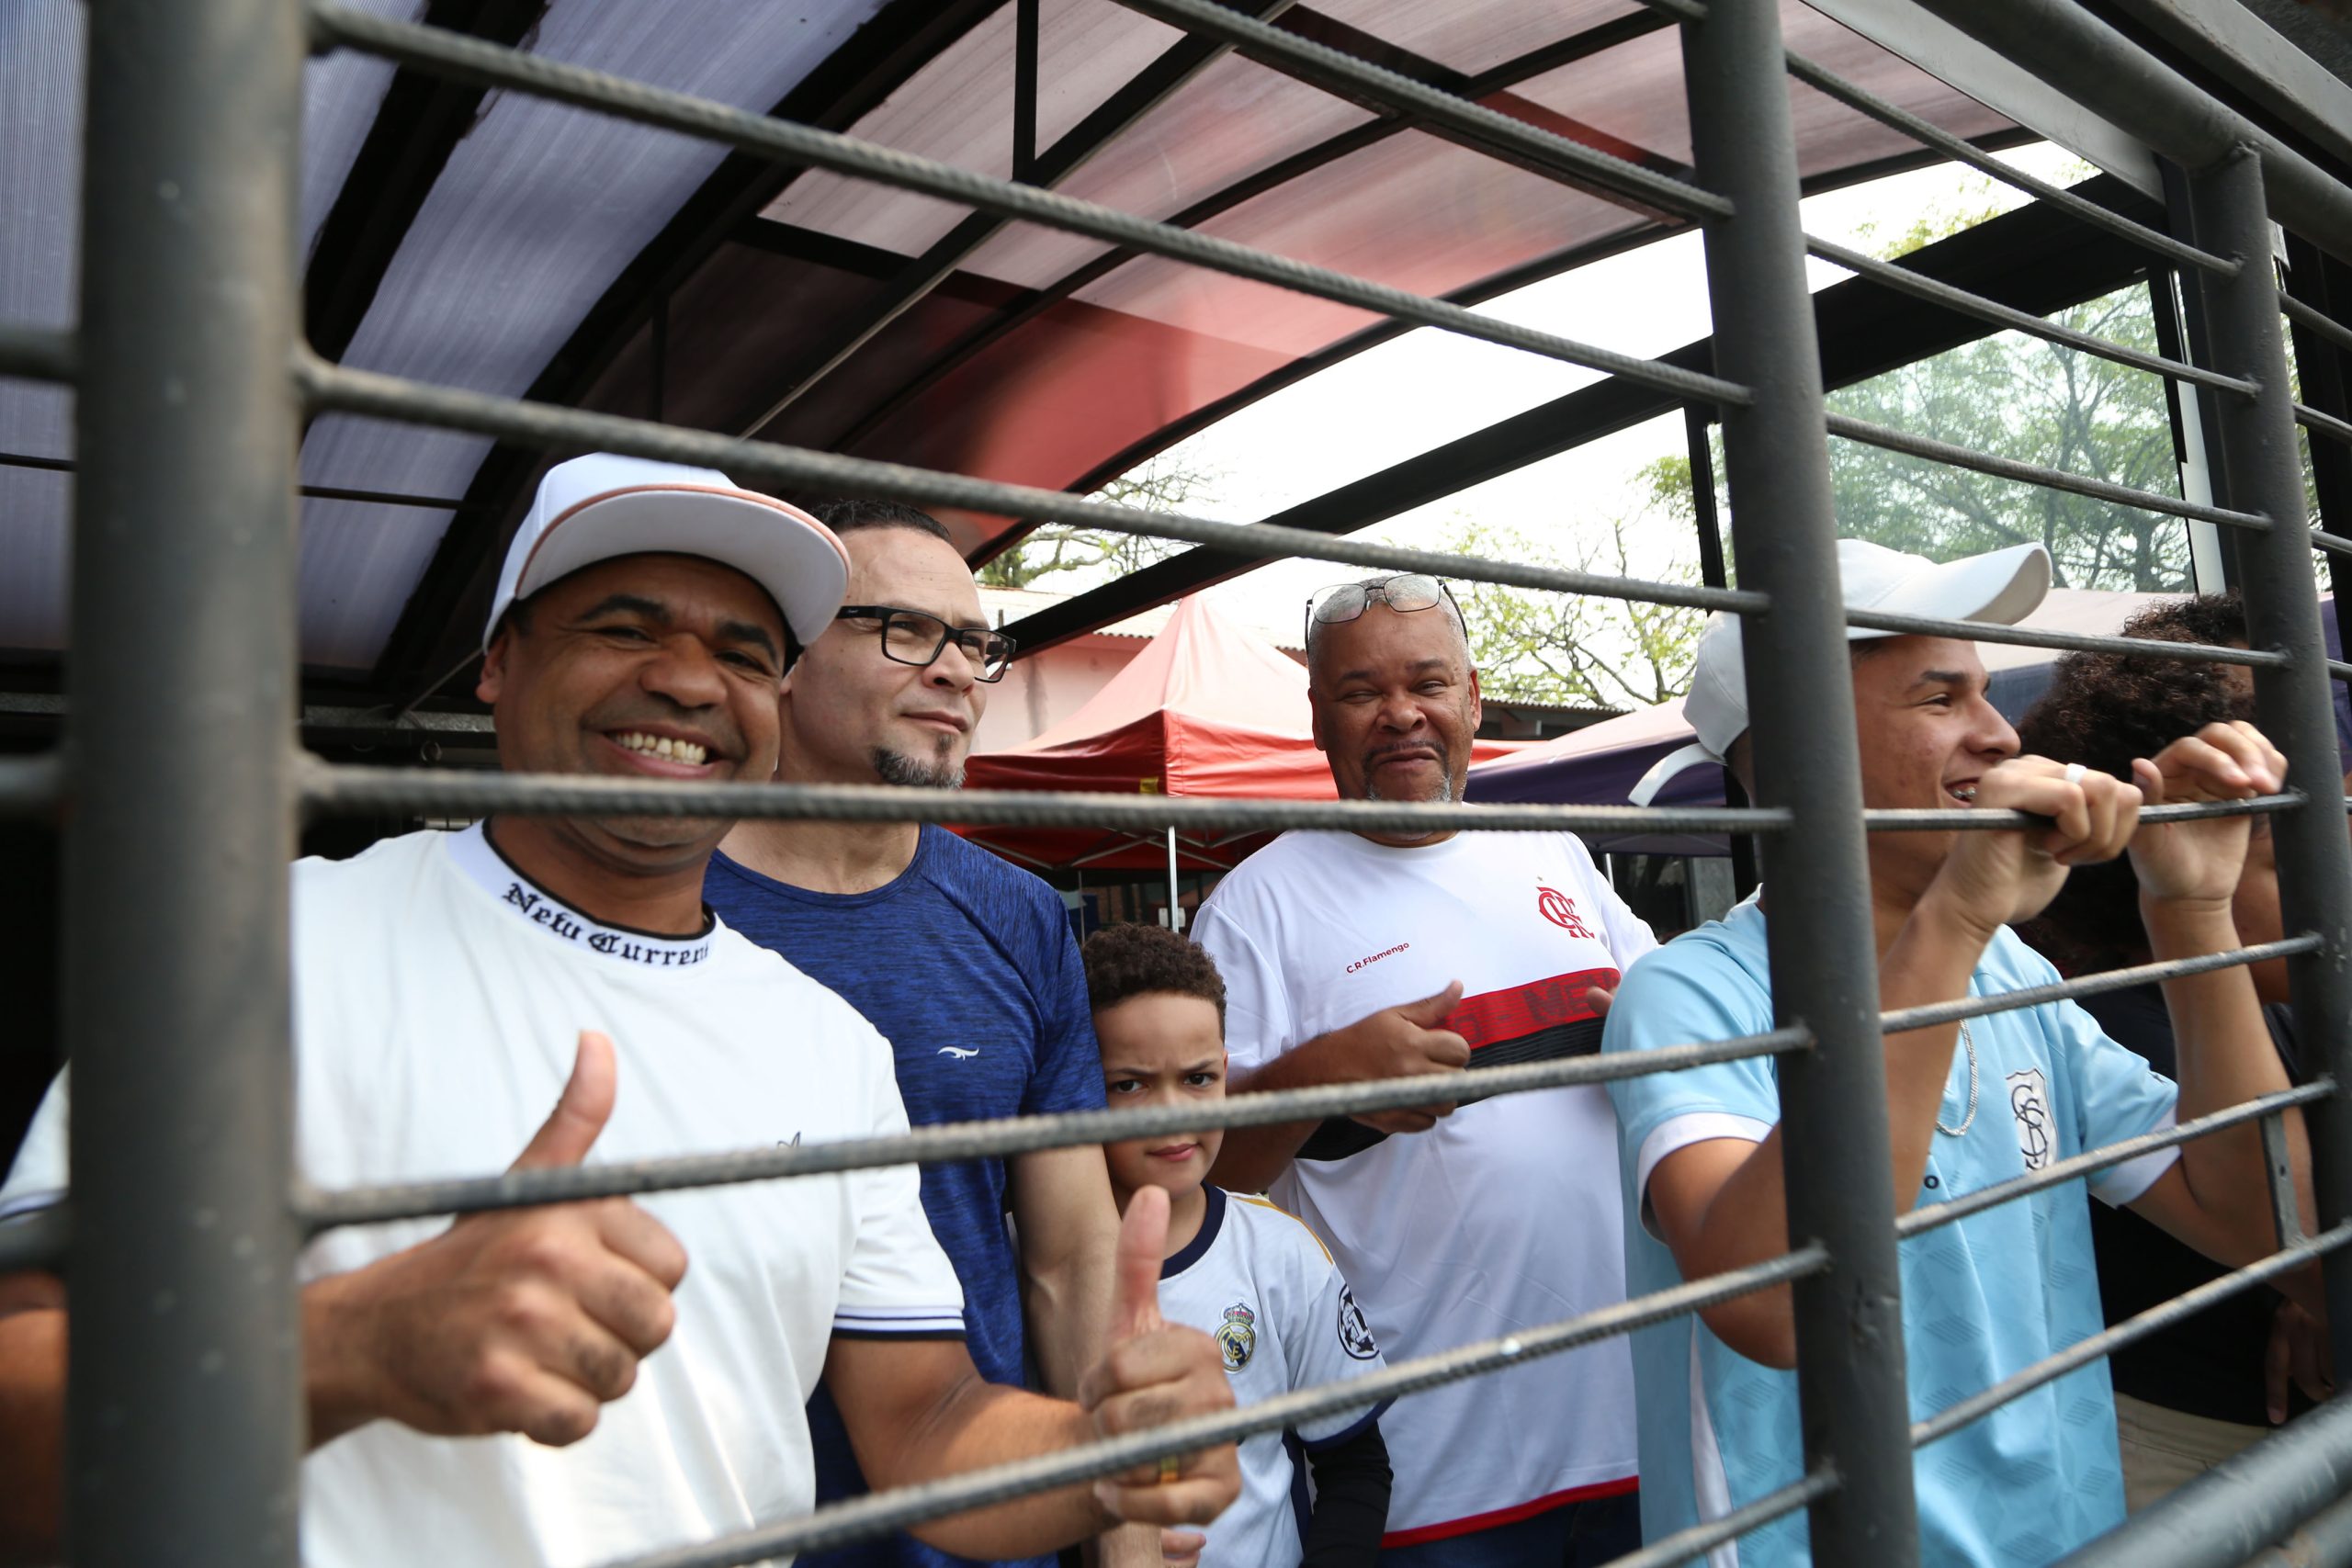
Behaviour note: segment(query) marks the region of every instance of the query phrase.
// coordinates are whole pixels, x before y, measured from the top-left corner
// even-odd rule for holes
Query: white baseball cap
[[[592,454],[559,464],[548,472],[508,551],[482,637],[485,651],[510,605],[573,572],[609,558],[658,552],[699,557],[733,568],[758,583],[773,598],[799,646],[808,647],[829,626],[847,591],[848,558],[833,533],[804,511],[770,497],[740,489],[719,471],[610,454]]]
[[[1838,541],[1838,568],[1845,607],[1937,619],[2014,625],[2031,613],[2046,596],[2052,578],[2050,558],[2041,545],[2029,544],[1942,563],[1855,538]],[[1711,616],[1702,634],[1683,712],[1698,739],[1659,760],[1628,795],[1632,804],[1648,805],[1671,778],[1693,765],[1724,762],[1731,746],[1748,727],[1739,615],[1718,612]],[[1849,626],[1849,642],[1903,634]]]

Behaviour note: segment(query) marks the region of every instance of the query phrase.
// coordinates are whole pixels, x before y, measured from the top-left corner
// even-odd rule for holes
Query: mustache
[[[1451,764],[1451,750],[1442,740],[1433,739],[1388,743],[1367,750],[1363,754],[1363,761],[1368,766],[1375,764],[1385,758],[1407,753],[1422,752],[1433,753],[1441,764]]]

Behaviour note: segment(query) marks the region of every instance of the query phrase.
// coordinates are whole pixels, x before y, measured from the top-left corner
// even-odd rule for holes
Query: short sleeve
[[[2173,1125],[2177,1100],[2177,1086],[2155,1072],[2143,1057],[2109,1038],[2087,1011],[2070,1000],[2046,1005],[2047,1027],[2056,1032],[2074,1089],[2075,1111],[2081,1149],[2087,1150]],[[2158,1150],[2095,1174],[2088,1182],[2092,1194],[2109,1205],[2123,1206],[2142,1196],[2179,1157],[2178,1148]]]
[[[964,1337],[963,1292],[954,1270],[933,1234],[921,1203],[919,1168],[908,1164],[846,1173],[856,1229],[845,1263],[832,1325],[835,1336],[852,1337],[908,1337],[928,1338]],[[853,1043],[865,1057],[872,1136],[906,1134],[909,1123],[892,1076],[888,1048],[876,1036]]]
[[[1367,1320],[1342,1274],[1317,1246],[1302,1248],[1305,1276],[1298,1299],[1306,1303],[1303,1325],[1295,1331],[1297,1348],[1287,1368],[1291,1392],[1349,1381],[1385,1369]],[[1297,1427],[1297,1436],[1311,1452],[1353,1439],[1376,1422],[1388,1404],[1384,1403],[1345,1409]]]
[[[1636,1212],[1647,1215],[1646,1177],[1667,1155],[1690,1144],[1720,1137],[1761,1143],[1781,1118],[1773,1059],[1756,1057],[1695,1068],[1613,1079],[1608,1085],[1638,1204]],[[1759,1033],[1770,1029],[1770,998],[1748,975],[1712,942],[1686,938],[1663,947],[1628,973],[1605,1021],[1602,1051],[1616,1055]]]
[[[68,1147],[70,1104],[70,1068],[60,1073],[42,1100],[4,1183],[0,1183],[0,1224],[50,1206],[63,1199],[69,1183]]]
[[[1212,901],[1198,911],[1193,930],[1194,939],[1215,961],[1227,989],[1226,1042],[1233,1066],[1242,1072],[1254,1071],[1296,1044],[1288,997],[1280,974],[1248,931]]]
[[[1035,1070],[1022,1100],[1022,1113],[1032,1115],[1103,1109],[1105,1101],[1098,1045],[1092,1024],[1081,958],[1070,926],[1055,909],[1050,930],[1041,930],[1037,966],[1040,1030],[1035,1054]]]

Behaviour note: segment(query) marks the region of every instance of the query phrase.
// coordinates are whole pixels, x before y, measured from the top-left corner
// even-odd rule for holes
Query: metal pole
[[[2217,394],[2218,466],[2233,504],[2266,511],[2275,526],[2261,534],[2233,533],[2251,647],[2286,651],[2290,663],[2254,670],[2257,721],[2289,758],[2289,785],[2304,791],[2312,804],[2275,817],[2281,908],[2287,930],[2321,935],[2321,949],[2289,960],[2291,998],[2310,1069],[2352,1084],[2352,839],[2347,839],[2333,709],[2332,678],[2326,666],[2278,308],[2260,163],[2251,149],[2241,148],[2217,164],[2189,175],[2190,212],[2201,240],[2243,263],[2235,278],[2203,280],[2215,367],[2257,381],[2256,395]],[[2311,1108],[2310,1121],[2319,1230],[2352,1217],[2352,1109],[2341,1096]],[[2340,1250],[2324,1261],[2337,1357],[2352,1357],[2352,1258]]]
[[[1181,932],[1183,929],[1182,912],[1180,906],[1178,846],[1176,829],[1171,825],[1167,831],[1169,903],[1168,924],[1170,930]]]
[[[1710,0],[1705,21],[1685,26],[1684,61],[1699,176],[1736,206],[1734,217],[1706,223],[1705,240],[1718,370],[1756,389],[1752,405],[1722,410],[1735,558],[1741,587],[1769,594],[1770,610],[1746,618],[1744,646],[1758,788],[1764,801],[1790,808],[1794,829],[1764,841],[1764,886],[1777,889],[1768,922],[1776,1021],[1804,1021],[1819,1043],[1779,1064],[1784,1147],[1804,1153],[1785,1166],[1791,1240],[1826,1244],[1832,1268],[1794,1286],[1800,1393],[1806,1468],[1831,1467],[1841,1485],[1809,1506],[1813,1561],[1908,1568],[1919,1560],[1879,1001],[1868,886],[1856,729],[1835,546],[1822,385],[1798,211],[1798,178],[1775,0]]]
[[[296,400],[289,367],[298,318],[293,213],[305,35],[300,0],[92,0],[80,286],[84,377],[79,391],[62,1010],[74,1081],[70,1152],[78,1235],[73,1271],[65,1526],[71,1559],[82,1568],[176,1562],[295,1565],[303,1431],[290,1166],[287,867],[294,846]]]

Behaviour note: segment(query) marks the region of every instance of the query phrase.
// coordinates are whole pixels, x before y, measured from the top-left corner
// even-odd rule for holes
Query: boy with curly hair
[[[1229,1193],[1205,1181],[1223,1136],[1218,1132],[1168,1134],[1104,1145],[1113,1186],[1122,1214],[1138,1190],[1157,1186],[1170,1194],[1170,1222],[1159,1297],[1166,1320],[1199,1327],[1216,1337],[1239,1404],[1375,1371],[1383,1364],[1369,1328],[1326,1247],[1304,1224],[1261,1198]],[[1206,1532],[1164,1531],[1162,1554],[1174,1568],[1353,1568],[1376,1561],[1393,1479],[1378,1420],[1386,1404],[1339,1414],[1292,1430],[1258,1434],[1240,1444],[1243,1494]],[[1118,925],[1095,933],[1081,950],[1110,1107],[1216,1106],[1225,1097],[1224,982],[1205,950],[1174,931],[1157,926]]]

